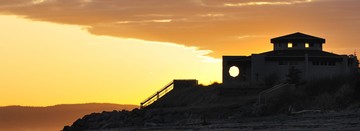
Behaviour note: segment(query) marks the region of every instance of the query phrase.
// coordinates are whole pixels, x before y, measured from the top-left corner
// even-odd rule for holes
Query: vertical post
[[[158,90],[156,97],[157,95],[157,100],[158,100],[160,96],[159,97],[160,92]]]
[[[308,55],[306,52],[305,57],[305,80],[309,80],[308,76],[309,78],[309,76],[308,72],[309,74],[309,62]]]
[[[261,103],[261,93],[259,93],[258,102],[260,106]]]
[[[267,100],[266,97],[266,93],[264,96],[264,104],[266,105]]]

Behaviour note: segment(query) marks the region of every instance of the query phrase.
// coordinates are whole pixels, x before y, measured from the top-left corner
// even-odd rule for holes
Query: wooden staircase
[[[172,90],[174,89],[174,82],[172,81],[158,91],[146,99],[144,101],[140,103],[140,108],[143,108],[150,105],[159,99],[163,96],[168,93]]]
[[[144,101],[140,103],[140,108],[142,108],[146,107],[150,105],[161,98],[162,97],[174,89],[179,90],[191,87],[198,85],[198,81],[195,79],[176,79],[170,82],[165,86],[155,93],[146,99]]]
[[[281,84],[279,84],[273,87],[263,91],[259,93],[259,96],[258,101],[259,105],[266,104],[266,102],[270,99],[280,95],[282,93],[294,86],[293,84],[283,83]]]

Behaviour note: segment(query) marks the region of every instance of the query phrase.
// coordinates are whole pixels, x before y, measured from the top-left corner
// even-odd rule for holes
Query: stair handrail
[[[163,95],[160,96],[161,93],[163,93],[163,91],[164,91],[173,85],[173,81],[170,82],[165,86],[153,94],[142,102],[140,103],[140,107],[144,107],[144,105],[148,105],[145,103],[149,103],[148,102],[156,97],[158,97],[157,99],[163,96]],[[150,102],[152,103],[156,101],[155,99],[154,101]]]
[[[288,85],[288,83],[282,83],[280,84],[279,84],[273,87],[260,92],[260,94],[266,94],[273,91],[278,89],[286,85]]]
[[[261,100],[263,96],[264,97],[265,95],[265,98],[267,94],[269,94],[286,86],[290,84],[286,83],[282,83],[277,85],[276,85],[273,87],[260,92],[259,95],[259,104],[261,104]],[[266,103],[266,100],[265,101]]]

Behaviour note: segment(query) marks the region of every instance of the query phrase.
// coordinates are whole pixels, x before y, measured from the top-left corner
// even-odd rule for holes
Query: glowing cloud
[[[267,44],[270,38],[283,34],[300,31],[316,35],[318,34],[326,37],[321,33],[331,34],[338,39],[336,42],[341,43],[349,43],[354,44],[359,42],[360,37],[354,37],[348,38],[346,34],[360,34],[358,20],[360,19],[359,10],[360,0],[251,0],[140,0],[1,0],[0,5],[0,14],[12,14],[26,17],[26,18],[38,21],[43,21],[87,27],[86,30],[95,35],[140,39],[148,41],[154,41],[174,43],[197,47],[202,50],[212,50],[211,56],[219,59],[222,55],[231,54],[240,54],[247,55],[252,53],[263,52],[271,49],[271,46]],[[253,36],[267,36],[265,37],[248,37],[249,34]],[[342,26],[335,31],[332,27]],[[330,35],[327,39],[333,39]]]
[[[206,14],[203,14],[198,16],[205,17],[224,17],[225,15],[226,14],[218,13],[210,13]]]
[[[253,2],[239,3],[225,3],[224,6],[234,7],[241,6],[247,6],[262,5],[289,5],[293,4],[308,3],[314,1],[312,0],[297,0],[293,1],[284,1],[268,2],[261,1],[257,2]]]
[[[170,19],[164,19],[162,20],[151,20],[137,21],[119,21],[115,23],[122,24],[131,24],[138,23],[136,24],[143,23],[168,23],[173,21]]]
[[[33,0],[32,3],[33,4],[40,4],[44,2],[46,2],[46,0]]]

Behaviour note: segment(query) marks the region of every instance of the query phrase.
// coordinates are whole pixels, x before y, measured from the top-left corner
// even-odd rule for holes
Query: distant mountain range
[[[109,111],[118,110],[131,110],[139,107],[136,105],[124,105],[114,104],[100,103],[102,104],[96,103],[91,103],[87,104],[67,104],[59,105],[44,107],[32,107],[16,106],[12,106],[0,107],[0,131],[6,130],[7,131],[34,131],[32,130],[41,131],[59,131],[66,125],[71,125],[73,122],[87,114],[95,112]]]

